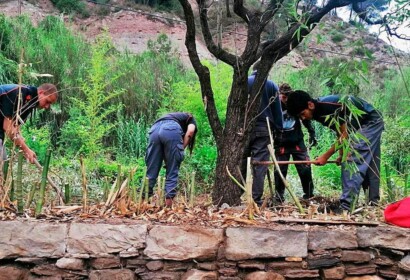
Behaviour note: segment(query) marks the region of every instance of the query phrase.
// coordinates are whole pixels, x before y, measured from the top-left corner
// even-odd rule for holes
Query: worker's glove
[[[309,136],[309,146],[312,147],[316,146],[317,144],[317,138],[316,140],[315,136]]]

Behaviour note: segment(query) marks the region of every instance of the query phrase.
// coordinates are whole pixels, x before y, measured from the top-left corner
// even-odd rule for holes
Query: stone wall
[[[55,280],[64,279],[120,280],[137,279],[217,279],[234,280],[245,279],[249,280],[270,279],[410,279],[410,230],[387,226],[371,227],[355,227],[286,226],[270,228],[250,227],[230,227],[222,229],[202,228],[198,226],[168,226],[145,224],[120,225],[116,224],[59,223],[47,223],[36,221],[2,221],[0,225],[0,280],[33,279]]]

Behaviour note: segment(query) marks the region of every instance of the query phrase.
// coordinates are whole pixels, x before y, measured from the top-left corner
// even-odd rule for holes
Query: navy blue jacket
[[[266,117],[270,118],[269,119],[271,128],[275,130],[281,130],[282,128],[283,121],[282,117],[281,104],[279,96],[279,89],[277,85],[273,82],[269,80],[266,80],[261,93],[262,94],[260,107],[258,116],[255,123],[255,126],[262,127],[267,126]],[[256,76],[256,70],[248,78],[248,92],[250,92],[254,83]]]

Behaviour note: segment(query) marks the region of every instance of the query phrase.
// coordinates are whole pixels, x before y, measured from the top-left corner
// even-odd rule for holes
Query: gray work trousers
[[[349,209],[354,197],[359,195],[361,186],[369,190],[369,201],[376,203],[379,201],[380,197],[379,191],[380,183],[380,168],[381,146],[381,134],[385,127],[382,119],[370,123],[360,128],[358,132],[368,139],[368,142],[361,140],[352,145],[352,155],[347,162],[342,164],[342,194],[340,198],[341,206],[346,209]],[[355,163],[356,169],[352,174],[352,170],[346,167],[350,163]]]
[[[269,134],[267,126],[255,126],[252,133],[249,145],[245,150],[242,165],[242,172],[244,179],[246,176],[246,158],[251,157],[255,161],[268,161],[270,156],[267,146],[270,142]],[[268,167],[268,165],[253,165],[252,167],[253,178],[252,195],[254,200],[259,206],[263,203],[262,199],[264,188],[264,182]]]
[[[149,142],[146,154],[145,160],[147,168],[147,177],[149,181],[149,195],[153,195],[153,189],[156,183],[158,175],[162,165],[163,161],[165,162],[166,170],[165,193],[167,198],[173,198],[176,194],[178,179],[179,167],[184,158],[183,135],[182,129],[177,122],[170,120],[164,120],[154,124],[149,131]]]

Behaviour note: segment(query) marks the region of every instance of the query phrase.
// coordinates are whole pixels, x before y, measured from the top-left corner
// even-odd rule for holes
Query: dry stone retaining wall
[[[209,280],[215,279],[228,280],[329,279],[410,279],[410,230],[387,226],[371,227],[335,227],[331,229],[326,227],[275,227],[274,229],[250,227],[231,227],[223,229],[216,229],[193,226],[168,226],[144,224],[123,225],[74,223],[47,223],[36,221],[2,221],[0,225],[0,280],[31,280],[38,279],[49,280],[76,279],[110,280],[158,279]]]

